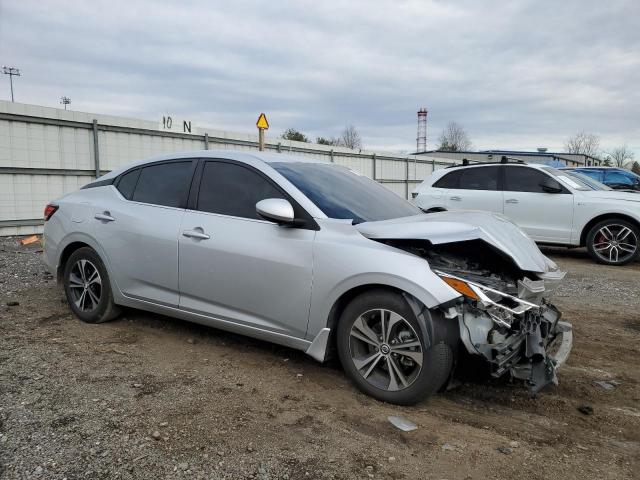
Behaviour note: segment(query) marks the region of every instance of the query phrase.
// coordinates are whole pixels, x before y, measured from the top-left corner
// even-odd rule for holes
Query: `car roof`
[[[623,168],[618,167],[598,166],[581,166],[577,167],[562,167],[561,170],[611,170],[615,170],[630,171]]]
[[[463,169],[477,168],[501,166],[505,166],[528,167],[536,169],[540,169],[549,168],[549,166],[544,164],[521,162],[479,162],[467,165],[452,165],[452,166],[436,170],[429,175],[425,180],[425,182],[429,181],[431,185],[447,174],[455,171],[459,171]]]
[[[113,178],[130,169],[148,164],[162,161],[198,158],[219,158],[238,161],[249,164],[259,161],[269,164],[282,162],[301,163],[331,164],[330,162],[314,158],[304,157],[279,153],[266,153],[264,152],[215,149],[211,150],[201,150],[178,152],[156,156],[131,163],[116,169],[100,177],[100,180],[105,180]]]
[[[537,168],[549,167],[549,165],[537,163],[533,163],[527,162],[520,161],[516,162],[484,162],[470,163],[466,165],[461,164],[448,166],[446,169],[451,169],[470,168],[475,167],[498,166],[527,166]]]

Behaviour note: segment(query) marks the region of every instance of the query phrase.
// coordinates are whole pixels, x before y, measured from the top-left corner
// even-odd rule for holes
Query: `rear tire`
[[[410,405],[419,402],[438,391],[449,378],[453,365],[453,350],[444,340],[450,336],[441,329],[447,328],[443,322],[433,322],[433,338],[426,338],[428,329],[423,328],[410,306],[401,294],[381,289],[376,289],[364,293],[352,300],[342,313],[337,328],[337,349],[342,366],[350,380],[363,392],[379,400],[400,405]]]
[[[587,235],[586,244],[589,254],[596,262],[614,266],[619,266],[627,264],[637,259],[640,252],[640,231],[637,226],[625,220],[612,218],[600,222],[593,226]]]
[[[120,313],[120,309],[114,302],[113,296],[107,271],[102,261],[95,251],[87,246],[73,252],[67,261],[64,271],[63,278],[65,292],[70,308],[79,319],[87,323],[102,323],[116,318]]]

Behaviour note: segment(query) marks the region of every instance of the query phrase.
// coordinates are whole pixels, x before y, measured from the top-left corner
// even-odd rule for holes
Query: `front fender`
[[[427,308],[431,308],[458,298],[460,295],[431,270],[427,261],[410,253],[364,237],[351,226],[331,223],[324,221],[314,243],[314,276],[307,334],[307,339],[313,339],[322,329],[327,327],[333,307],[342,296],[355,288],[366,286],[386,286],[405,292],[413,297]]]

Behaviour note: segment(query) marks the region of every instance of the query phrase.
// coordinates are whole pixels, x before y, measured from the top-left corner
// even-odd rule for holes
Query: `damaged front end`
[[[466,287],[462,302],[447,309],[444,316],[458,321],[461,341],[469,353],[482,356],[487,360],[493,378],[509,373],[514,377],[525,381],[534,395],[550,383],[557,384],[556,369],[567,360],[572,344],[572,329],[569,323],[560,321],[561,313],[544,297],[548,292],[544,279],[533,281],[526,278],[517,281],[517,290],[510,293],[492,288],[443,271],[434,270],[447,284]]]
[[[508,374],[515,378],[524,380],[534,395],[550,384],[557,384],[556,370],[567,360],[572,344],[572,324],[560,321],[561,313],[548,301],[551,295],[566,274],[553,267],[544,272],[523,271],[496,249],[481,241],[458,242],[435,246],[425,242],[388,242],[422,257],[428,261],[432,270],[446,283],[462,295],[459,300],[442,308],[446,318],[458,322],[461,343],[470,354],[483,357],[488,363],[491,376],[496,378]]]

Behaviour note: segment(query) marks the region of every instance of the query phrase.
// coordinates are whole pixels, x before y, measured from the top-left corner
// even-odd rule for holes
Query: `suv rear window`
[[[142,168],[135,190],[132,197],[133,201],[172,207],[185,208],[186,204],[193,172],[192,161],[177,162],[157,164]]]
[[[498,190],[499,167],[495,166],[491,166],[489,167],[482,167],[468,168],[461,171],[462,173],[458,188],[460,189],[483,190]]]

